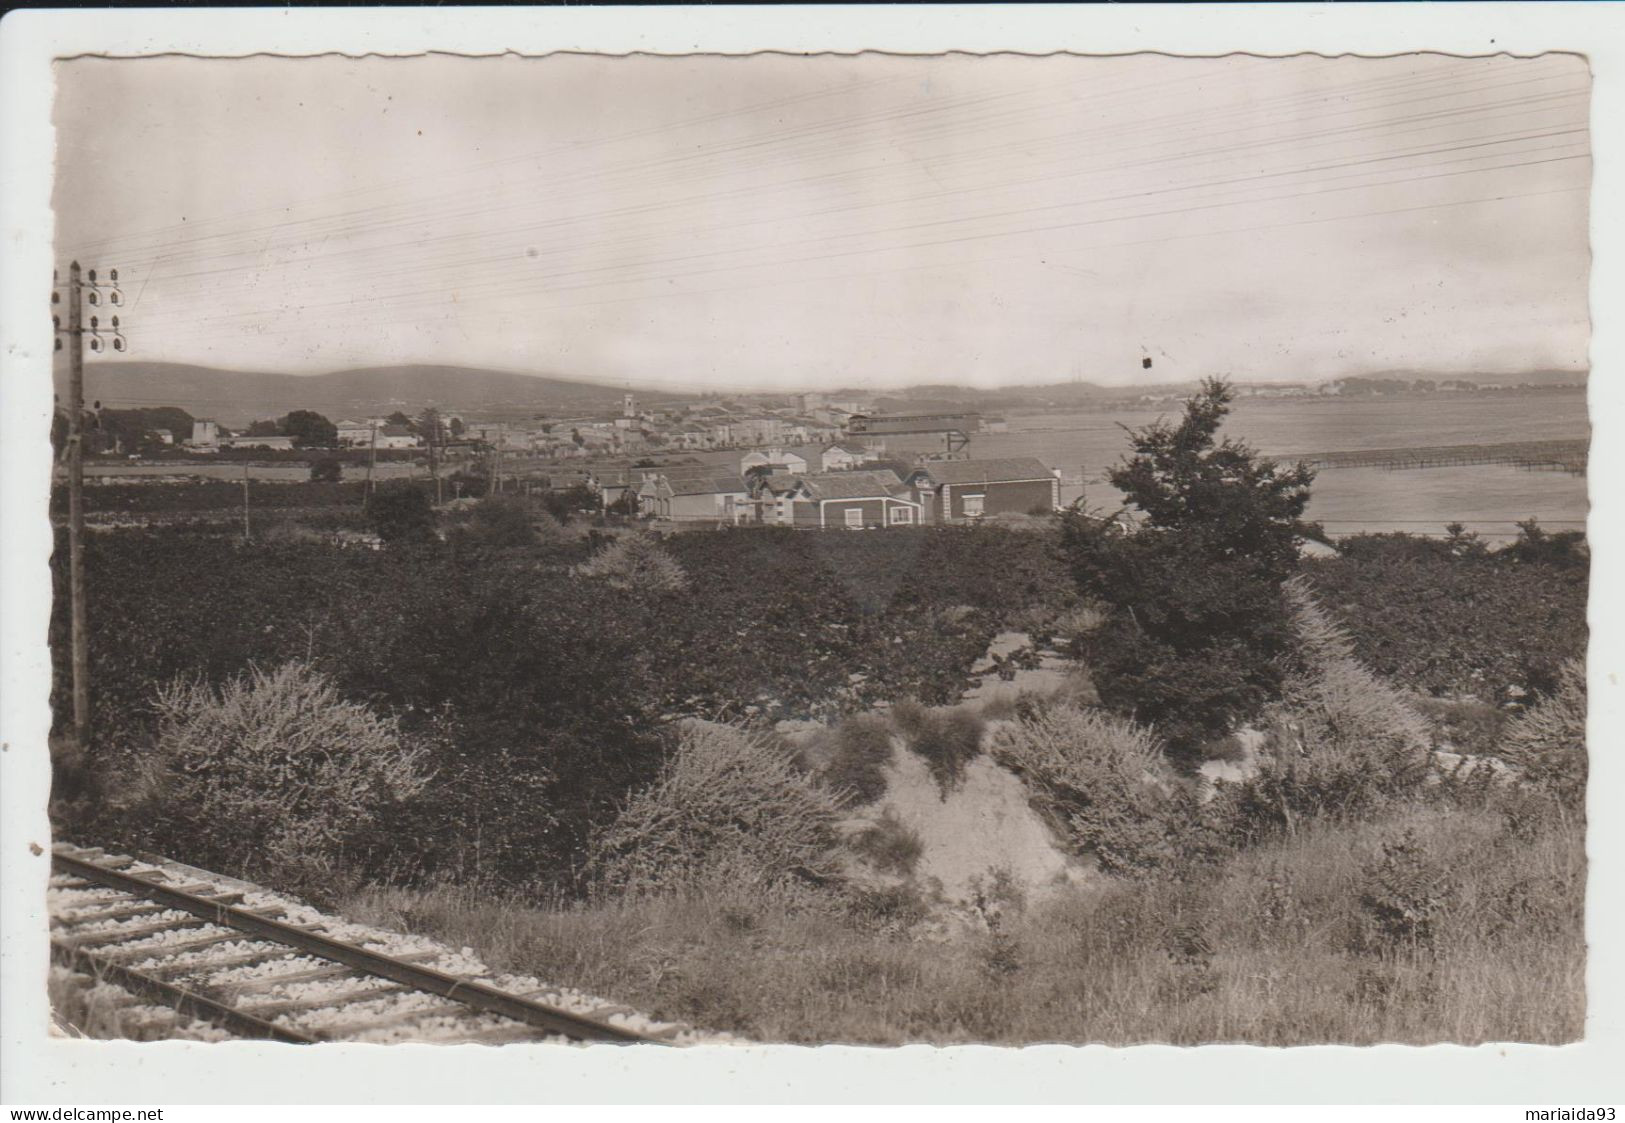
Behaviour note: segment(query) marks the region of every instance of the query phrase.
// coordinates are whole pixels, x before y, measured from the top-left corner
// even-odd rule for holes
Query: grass
[[[883,901],[808,889],[765,894],[720,882],[683,894],[540,907],[496,901],[456,887],[425,891],[370,889],[349,900],[345,910],[360,921],[400,925],[474,950],[494,967],[535,973],[676,1019],[765,1041],[877,1044],[987,1042],[1349,1044],[1513,1041],[1554,1044],[1579,1038],[1584,1016],[1583,829],[1558,815],[1517,831],[1499,809],[1403,805],[1364,823],[1312,822],[1292,837],[1245,851],[1197,876],[1132,882],[1107,879],[1042,903],[1004,909],[996,926],[930,924],[900,890]],[[1432,949],[1386,947],[1370,939],[1372,872],[1384,849],[1408,833],[1443,889]]]
[[[186,1040],[223,1041],[228,1035],[219,1029],[161,1008],[140,1004],[140,1000],[119,988],[101,984],[89,975],[53,967],[48,978],[47,993],[54,1034],[62,1037],[103,1040]]]

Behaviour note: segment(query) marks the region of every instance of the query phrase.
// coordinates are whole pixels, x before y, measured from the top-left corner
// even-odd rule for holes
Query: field
[[[1530,843],[1510,833],[1499,813],[1414,807],[1365,823],[1327,823],[1181,881],[1099,883],[1066,899],[1011,908],[998,928],[949,933],[913,918],[907,901],[774,899],[722,885],[688,895],[547,908],[494,900],[456,888],[366,890],[345,902],[357,920],[397,925],[473,947],[491,962],[571,979],[639,1007],[760,1040],[874,1045],[980,1043],[1354,1044],[1513,1041],[1560,1045],[1582,1035],[1584,1011],[1583,830],[1571,823]],[[1434,946],[1375,955],[1365,946],[1362,890],[1380,848],[1409,830],[1449,897]],[[1177,943],[1187,929],[1201,947],[1183,948]]]

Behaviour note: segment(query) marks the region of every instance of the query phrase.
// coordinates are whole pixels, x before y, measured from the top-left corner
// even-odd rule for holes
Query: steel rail
[[[265,1039],[294,1044],[315,1044],[317,1039],[296,1030],[284,1027],[188,989],[159,979],[140,971],[97,956],[91,951],[51,940],[52,958],[62,965],[110,982],[131,992],[171,1005],[178,1011],[218,1025],[244,1037]]]
[[[274,942],[480,1010],[506,1017],[552,1033],[583,1040],[625,1043],[659,1043],[659,1039],[516,996],[486,985],[427,967],[418,966],[288,924],[101,866],[92,861],[57,852],[51,859],[57,871],[161,903],[215,924]]]

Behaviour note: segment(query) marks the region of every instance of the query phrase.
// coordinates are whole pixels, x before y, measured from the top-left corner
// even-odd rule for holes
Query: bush
[[[1063,705],[1040,710],[996,730],[992,753],[997,761],[1024,778],[1037,794],[1040,807],[1081,854],[1094,856],[1104,871],[1118,876],[1182,872],[1191,862],[1207,855],[1195,794],[1173,776],[1163,758],[1160,743],[1147,728],[1097,710]]]
[[[367,512],[374,532],[387,545],[410,545],[434,540],[435,515],[428,494],[420,488],[409,486],[386,486],[375,491],[368,502]]]
[[[1548,790],[1567,807],[1578,809],[1584,806],[1588,769],[1586,738],[1587,693],[1582,660],[1572,659],[1561,667],[1557,692],[1519,716],[1507,728],[1501,752],[1508,761],[1521,767],[1529,781]]]
[[[1416,692],[1440,696],[1471,695],[1496,706],[1518,698],[1521,690],[1540,695],[1554,691],[1562,663],[1586,650],[1587,567],[1544,561],[1539,551],[1521,558],[1510,549],[1454,555],[1445,543],[1416,536],[1389,534],[1356,536],[1340,540],[1341,557],[1308,560],[1304,567],[1324,603],[1349,630],[1361,660],[1378,674]]]
[[[657,540],[647,535],[635,534],[621,537],[599,551],[576,569],[577,576],[603,581],[617,589],[653,592],[678,592],[688,588],[688,578],[682,566],[665,551]]]
[[[695,884],[721,868],[752,885],[773,886],[801,881],[833,881],[839,873],[837,822],[842,811],[836,797],[794,767],[790,753],[778,743],[733,726],[691,720],[681,731],[678,747],[654,784],[636,793],[621,815],[594,840],[589,868],[601,885],[622,892],[652,892]]]
[[[1285,589],[1293,613],[1294,645],[1291,670],[1285,677],[1281,700],[1264,714],[1266,733],[1255,774],[1236,784],[1222,784],[1209,817],[1236,843],[1251,843],[1275,831],[1293,831],[1300,818],[1370,813],[1388,800],[1417,792],[1428,767],[1430,741],[1427,726],[1397,691],[1376,677],[1356,659],[1349,635],[1317,606],[1304,582],[1292,581]]]
[[[337,483],[341,481],[343,472],[342,462],[333,458],[324,458],[310,461],[309,477],[312,482],[329,483]]]
[[[961,782],[965,766],[981,752],[985,723],[976,712],[964,707],[929,709],[911,701],[904,701],[893,708],[892,716],[909,749],[924,760],[944,797]]]
[[[332,862],[355,835],[370,828],[385,809],[419,793],[426,782],[420,752],[403,747],[395,721],[341,698],[332,681],[307,665],[291,661],[270,672],[255,668],[215,689],[199,681],[177,680],[160,691],[155,702],[159,726],[152,756],[146,760],[140,794],[142,802],[194,845],[243,865],[289,874]]]
[[[881,798],[887,791],[886,769],[893,759],[893,728],[885,718],[872,714],[858,714],[843,721],[835,728],[833,750],[819,777],[824,785],[852,806],[865,806]]]
[[[548,514],[561,523],[568,523],[572,517],[582,513],[598,511],[601,505],[600,496],[596,491],[584,484],[577,484],[570,488],[558,491],[549,490],[542,494],[541,501]],[[631,514],[636,512],[636,501],[634,496]]]
[[[1431,864],[1414,831],[1407,829],[1398,837],[1383,843],[1379,854],[1363,868],[1359,897],[1367,925],[1363,944],[1383,954],[1432,952],[1440,934],[1439,927],[1451,889],[1449,878]]]
[[[851,841],[851,847],[858,855],[879,871],[901,877],[910,877],[923,853],[923,844],[917,832],[904,825],[889,808],[877,823],[856,835]]]
[[[508,496],[492,496],[481,499],[472,506],[465,521],[456,527],[455,535],[457,542],[473,546],[494,548],[533,546],[543,537],[556,542],[563,537],[562,528],[552,516],[534,507],[524,499]]]

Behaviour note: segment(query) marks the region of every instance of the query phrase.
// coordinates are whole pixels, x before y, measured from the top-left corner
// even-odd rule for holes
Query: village
[[[637,517],[672,528],[759,525],[814,529],[854,529],[966,523],[1001,515],[1051,514],[1062,506],[1061,471],[1034,457],[978,458],[969,450],[977,433],[1002,431],[1004,418],[967,411],[905,414],[872,412],[870,400],[799,394],[785,404],[712,403],[644,406],[628,392],[618,412],[557,419],[485,421],[437,411],[331,422],[309,410],[294,410],[279,422],[261,421],[236,434],[210,418],[193,418],[190,436],[176,442],[174,430],[109,425],[104,454],[142,460],[125,447],[158,452],[152,463],[182,475],[227,455],[234,464],[262,456],[272,465],[289,457],[309,457],[313,470],[325,461],[334,477],[358,469],[369,478],[446,469],[452,486],[439,488],[441,501],[476,497],[472,484],[484,480],[487,493],[586,490],[601,512]]]

